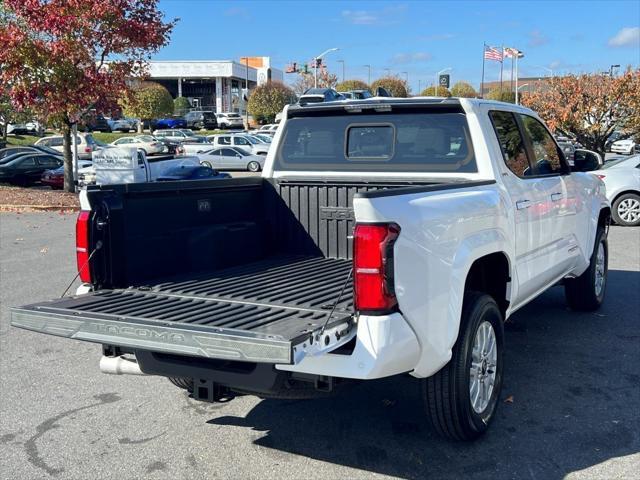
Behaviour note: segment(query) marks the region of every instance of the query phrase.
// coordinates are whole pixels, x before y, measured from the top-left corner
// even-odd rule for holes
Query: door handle
[[[521,210],[525,209],[530,208],[531,204],[531,201],[529,200],[518,200],[520,201],[516,201],[516,206],[517,210]]]
[[[552,193],[551,196],[551,200],[555,202],[561,200],[563,197],[563,193],[558,192],[556,193]]]

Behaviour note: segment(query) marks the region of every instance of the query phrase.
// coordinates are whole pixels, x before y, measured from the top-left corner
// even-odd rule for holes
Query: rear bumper
[[[412,371],[415,367],[420,357],[420,345],[414,332],[399,312],[384,316],[371,316],[361,315],[358,319],[356,341],[355,347],[351,355],[333,354],[329,353],[318,356],[307,356],[299,363],[295,365],[275,365],[278,370],[326,376],[366,380],[386,377]]]

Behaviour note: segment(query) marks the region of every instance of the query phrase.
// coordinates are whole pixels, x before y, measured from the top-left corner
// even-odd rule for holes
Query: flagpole
[[[510,92],[513,92],[513,88],[514,70],[514,63],[513,52],[511,55],[511,71],[510,88]]]
[[[518,82],[518,59],[520,55],[520,51],[518,49],[515,56],[515,104],[518,105],[519,103]]]
[[[483,42],[483,50],[482,59],[483,57],[482,66],[482,76],[481,81],[480,98],[483,98],[484,94],[484,85],[485,65],[485,58],[486,44],[487,43]]]
[[[503,85],[503,73],[504,53],[504,47],[502,44],[501,49],[501,58],[500,63],[501,61],[500,78],[500,92],[502,95]]]

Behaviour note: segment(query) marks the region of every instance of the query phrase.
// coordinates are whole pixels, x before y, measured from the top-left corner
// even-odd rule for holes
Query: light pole
[[[343,60],[338,60],[337,62],[342,64],[342,82],[346,81],[345,80],[345,61]]]
[[[368,68],[368,84],[370,87],[371,83],[371,65],[365,65],[363,66]]]
[[[339,48],[330,48],[314,58],[314,88],[317,88],[317,78],[318,64],[318,60],[321,60],[326,54],[339,50]]]
[[[516,87],[515,104],[518,105],[519,105],[519,90],[529,85],[530,84],[526,83],[524,84]]]
[[[435,91],[435,95],[437,98],[438,94],[439,80],[439,76],[444,73],[452,70],[452,67],[448,67],[436,73]]]
[[[524,53],[521,51],[517,50],[517,52],[515,56],[515,103],[518,104],[518,93],[519,89],[518,84],[519,79],[518,66],[518,61],[519,59],[524,57]]]
[[[420,95],[422,91],[421,86],[421,79],[419,79],[418,82],[418,95]]]

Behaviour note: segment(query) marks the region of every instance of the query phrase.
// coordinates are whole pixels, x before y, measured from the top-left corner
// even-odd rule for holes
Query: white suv
[[[91,133],[78,133],[77,136],[78,154],[78,158],[92,160],[92,153],[100,148]],[[47,146],[59,152],[63,153],[63,136],[59,135],[55,135],[42,138],[35,142],[35,146]],[[73,145],[72,147],[72,154],[73,152]]]
[[[222,113],[218,113],[216,114],[218,126],[220,129],[239,128],[244,128],[244,122],[242,117],[239,113],[231,112],[224,112]]]

